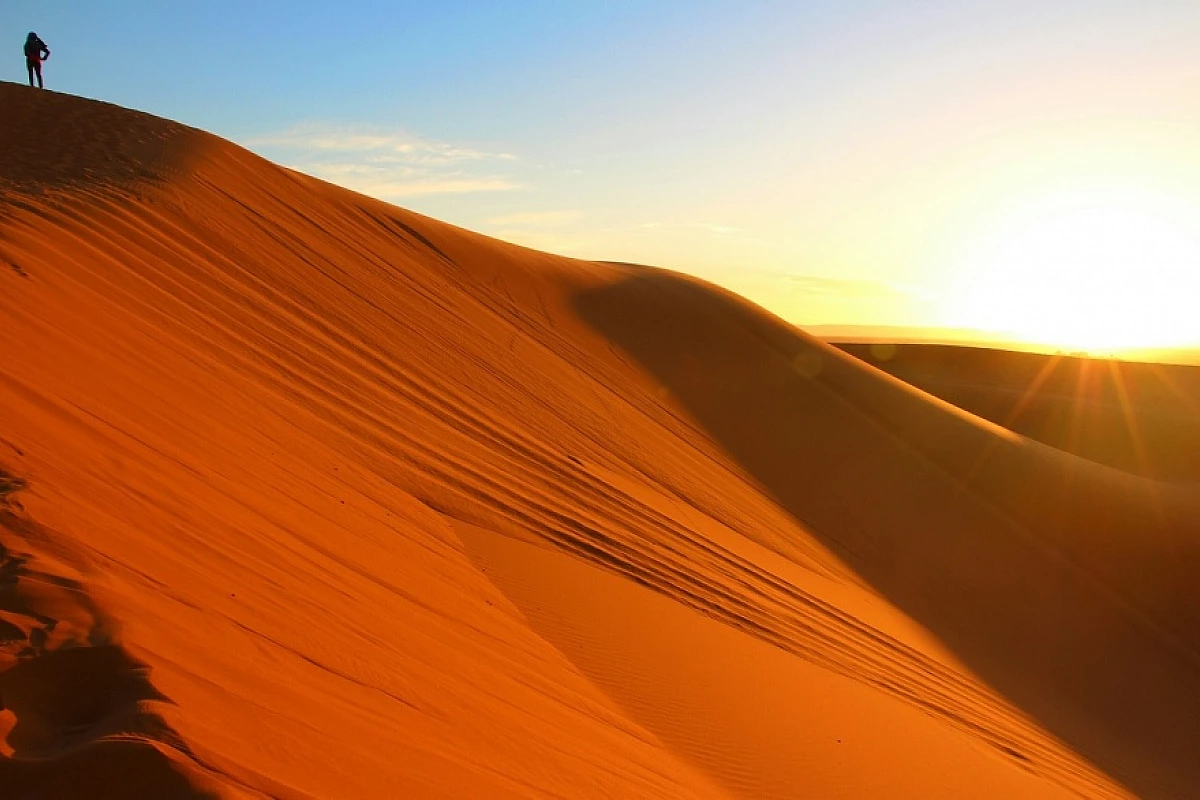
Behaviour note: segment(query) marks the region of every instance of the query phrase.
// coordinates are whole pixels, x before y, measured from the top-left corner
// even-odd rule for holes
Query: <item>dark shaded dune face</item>
[[[1200,367],[1044,355],[966,347],[902,344],[882,349],[870,344],[837,343],[837,347],[890,374],[978,416],[1069,453],[1137,475],[1167,481],[1200,483]]]
[[[16,719],[6,738],[12,756],[0,758],[0,781],[6,797],[21,798],[176,798],[183,800],[217,797],[215,784],[201,774],[181,739],[153,709],[166,699],[151,685],[147,668],[115,644],[64,649],[24,659],[0,675],[0,702]]]
[[[0,694],[5,708],[15,715],[16,723],[9,733],[7,741],[16,758],[47,752],[85,740],[107,726],[128,733],[130,727],[146,727],[146,733],[158,731],[144,719],[120,720],[123,711],[136,718],[138,704],[147,700],[166,700],[149,682],[147,669],[116,645],[62,649],[19,661],[0,678]]]
[[[193,774],[183,765],[165,756],[158,750],[142,742],[116,740],[83,747],[57,759],[25,761],[12,759],[0,761],[0,783],[5,789],[4,797],[16,800],[42,800],[46,798],[112,800],[139,798],[158,800],[213,800],[221,796],[217,787]]]
[[[1193,732],[1200,710],[1195,575],[1200,514],[1193,496],[1109,472],[1053,451],[1032,447],[863,366],[854,359],[693,280],[649,269],[631,272],[625,281],[578,297],[579,314],[656,377],[685,411],[782,505],[877,589],[944,641],[969,667],[1049,730],[1142,797],[1184,797],[1200,784],[1200,744]],[[848,504],[845,485],[856,487]]]
[[[169,701],[151,684],[149,670],[116,642],[116,624],[95,603],[83,583],[62,559],[72,560],[71,545],[23,515],[15,495],[25,482],[0,471],[0,672],[0,729],[6,754],[0,754],[0,787],[5,798],[196,798],[213,796],[182,741],[155,709]]]

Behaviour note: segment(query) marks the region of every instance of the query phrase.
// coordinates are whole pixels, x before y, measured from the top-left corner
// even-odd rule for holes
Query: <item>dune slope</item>
[[[1200,482],[1200,374],[1200,366],[1149,363],[930,344],[879,345],[838,343],[840,348],[907,382],[986,419],[1060,449],[1137,475],[1175,482]]]
[[[55,774],[64,796],[122,795],[119,781],[137,775],[146,796],[311,797],[864,797],[1182,797],[1199,790],[1196,565],[1198,504],[1190,489],[1129,476],[1021,438],[908,387],[710,286],[662,271],[567,260],[496,242],[283,170],[208,134],[113,106],[0,84],[7,125],[0,131],[0,311],[6,343],[0,362],[0,467],[8,477],[1,573],[22,590],[4,599],[0,783],[34,797]],[[36,688],[54,680],[95,688],[102,704]],[[32,576],[50,577],[72,600],[36,593]]]

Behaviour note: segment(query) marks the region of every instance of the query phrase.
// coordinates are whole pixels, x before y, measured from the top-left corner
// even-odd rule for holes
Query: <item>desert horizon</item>
[[[857,325],[796,325],[819,339],[835,345],[914,345],[949,346],[1023,352],[1045,355],[1107,360],[1183,365],[1200,365],[1200,348],[1189,346],[1154,348],[1116,348],[1093,351],[1053,345],[1016,341],[999,334],[969,329],[926,328],[922,327]]]
[[[683,272],[552,255],[470,231],[286,168],[200,129],[102,102],[0,82],[0,313],[6,339],[0,369],[0,787],[5,797],[745,797],[1190,797],[1200,790],[1200,612],[1194,575],[1200,565],[1199,368],[931,344],[831,345],[730,290]]]

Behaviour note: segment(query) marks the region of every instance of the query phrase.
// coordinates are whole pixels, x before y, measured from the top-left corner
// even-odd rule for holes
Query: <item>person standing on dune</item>
[[[34,79],[36,74],[37,88],[44,88],[41,63],[50,56],[50,51],[46,45],[35,32],[30,32],[25,42],[24,49],[30,86],[34,87]]]

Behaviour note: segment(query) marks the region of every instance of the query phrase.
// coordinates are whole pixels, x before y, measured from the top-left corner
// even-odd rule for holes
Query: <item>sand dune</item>
[[[903,345],[837,344],[841,348],[898,377],[960,407],[1017,432],[1088,459],[1139,475],[1167,481],[1200,482],[1200,366],[1109,360],[934,345]]]
[[[1130,474],[1017,434],[907,385],[709,285],[661,270],[564,259],[497,242],[287,171],[203,132],[112,106],[1,84],[0,193],[0,468],[4,475],[0,576],[0,786],[15,797],[1188,797],[1200,793],[1200,598],[1195,587],[1200,501],[1192,483]]]

